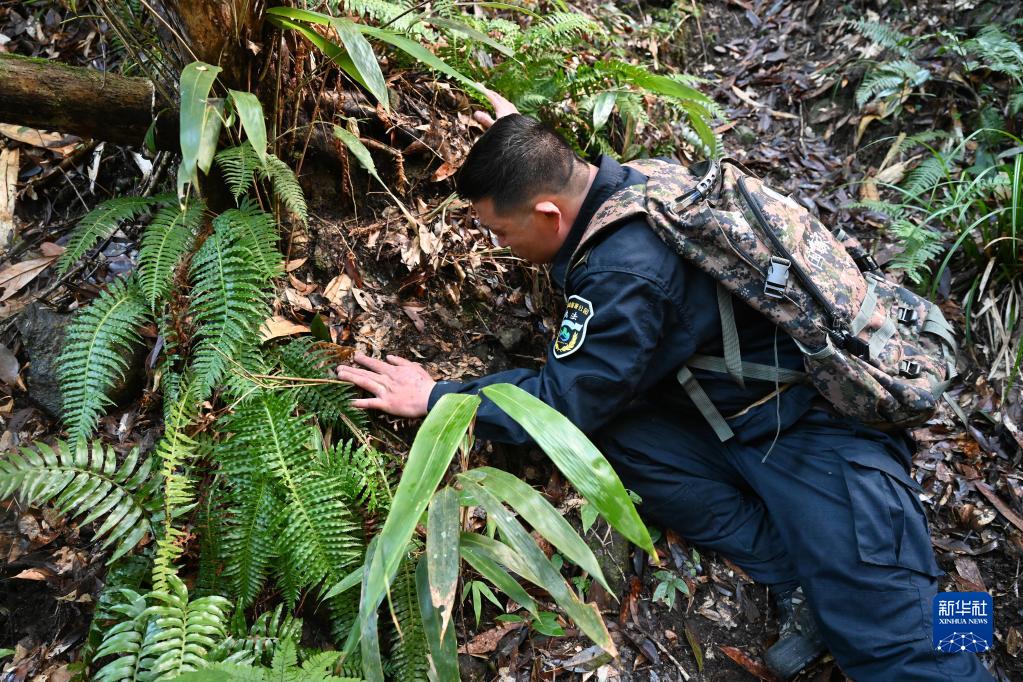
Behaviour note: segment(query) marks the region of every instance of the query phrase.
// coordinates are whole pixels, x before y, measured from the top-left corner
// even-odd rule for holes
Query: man
[[[599,206],[619,189],[642,182],[645,177],[605,156],[594,166],[577,157],[563,140],[501,99],[495,99],[498,119],[473,147],[457,177],[458,190],[501,244],[533,263],[550,263],[552,280],[567,296],[566,316],[542,370],[510,370],[465,383],[433,380],[421,366],[392,355],[384,361],[357,355],[358,366],[340,366],[338,376],[374,394],[353,404],[406,417],[421,417],[447,392],[471,393],[493,383],[513,383],[565,414],[601,448],[627,486],[642,497],[641,513],[696,544],[720,552],[773,590],[780,617],[780,638],[766,658],[780,675],[791,676],[823,651],[822,640],[848,675],[857,680],[991,680],[975,655],[939,655],[931,645],[931,603],[940,573],[934,559],[924,514],[908,471],[910,451],[905,440],[833,415],[810,386],[799,385],[777,392],[773,383],[749,381],[743,389],[721,374],[698,372],[701,384],[736,436],[722,443],[679,387],[674,374],[693,353],[721,354],[722,339],[714,280],[680,258],[639,219],[628,220],[578,248],[586,227]],[[736,300],[735,313],[744,360],[801,370],[803,366],[796,344],[751,309]],[[532,442],[520,427],[484,397],[475,426],[478,437],[515,444]]]

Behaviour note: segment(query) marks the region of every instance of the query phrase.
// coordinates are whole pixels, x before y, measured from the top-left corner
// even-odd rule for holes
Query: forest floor
[[[307,230],[297,229],[288,238],[288,277],[274,306],[281,334],[307,330],[319,318],[337,344],[374,353],[393,352],[424,363],[436,377],[455,379],[541,364],[560,310],[546,273],[492,246],[488,237],[473,228],[463,204],[449,198],[449,176],[480,131],[468,99],[445,84],[409,73],[400,84],[402,123],[421,130],[431,150],[401,167],[385,154],[374,155],[385,179],[425,221],[414,235],[385,195],[356,173],[340,178],[322,159],[302,158],[300,170],[314,216]],[[865,192],[863,180],[877,175],[895,130],[920,130],[943,123],[941,111],[908,108],[900,121],[871,120],[853,104],[855,62],[868,48],[848,22],[874,6],[821,0],[797,3],[732,0],[702,3],[699,23],[689,20],[675,50],[687,72],[709,79],[706,90],[726,109],[729,121],[720,127],[727,152],[823,217],[876,243],[882,264],[898,246],[885,241],[879,216],[842,208]],[[1000,680],[1023,679],[1023,601],[1019,593],[1023,541],[1022,410],[1018,386],[1002,401],[1005,373],[990,370],[992,347],[979,336],[965,354],[969,367],[953,394],[969,423],[946,409],[914,434],[920,446],[913,463],[943,576],[941,590],[987,590],[995,597],[996,646],[981,657]],[[598,528],[588,535],[620,569],[621,601],[598,598],[623,655],[601,673],[631,680],[770,680],[758,661],[776,636],[773,610],[765,590],[728,561],[711,553],[698,556],[671,532],[656,545],[665,565],[657,568]],[[0,507],[0,647],[18,648],[2,680],[62,680],[86,634],[91,608],[103,582],[101,553],[75,527],[45,509],[21,509],[10,503]],[[161,171],[126,149],[76,143],[53,133],[40,138],[9,126],[0,128],[0,145],[21,150],[16,216],[22,233],[43,244],[39,258],[49,258],[84,209],[118,190],[147,185]],[[115,235],[92,267],[56,289],[43,264],[6,287],[0,309],[1,449],[58,434],[59,427],[26,371],[38,334],[13,317],[45,303],[65,312],[95,292],[104,279],[131,266],[136,253],[130,233]],[[464,678],[514,680],[589,678],[602,662],[580,637],[546,637],[523,627],[494,624],[492,608],[477,628],[467,604],[460,617],[459,642],[467,642]],[[104,46],[103,37],[65,23],[61,5],[29,14],[0,1],[0,49],[76,61]],[[579,500],[539,452],[479,444],[473,458],[522,476],[577,523]],[[119,443],[146,442],[157,428],[148,391],[104,417],[100,433]],[[901,10],[881,3],[885,17],[908,32],[931,30],[958,17],[941,2]],[[415,424],[377,417],[373,434],[393,452],[407,452]],[[670,608],[651,599],[663,567],[684,578],[690,593]],[[837,665],[828,658],[801,674],[800,680],[843,680]],[[946,298],[940,305],[952,321],[962,323],[960,302]],[[352,195],[373,197],[353,214]],[[0,269],[23,260],[23,254],[8,254]]]

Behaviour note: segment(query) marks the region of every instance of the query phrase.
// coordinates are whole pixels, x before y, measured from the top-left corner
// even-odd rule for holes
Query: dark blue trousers
[[[800,583],[821,625],[827,645],[844,672],[858,682],[993,679],[974,654],[939,654],[931,646],[931,604],[941,573],[935,562],[924,512],[907,469],[909,454],[901,440],[814,409],[781,435],[765,462],[761,461],[773,438],[745,444],[733,440],[722,444],[698,417],[681,419],[678,410],[645,406],[629,410],[593,438],[615,467],[626,486],[642,496],[641,512],[652,522],[675,531],[694,544],[722,553],[759,582],[777,585]]]

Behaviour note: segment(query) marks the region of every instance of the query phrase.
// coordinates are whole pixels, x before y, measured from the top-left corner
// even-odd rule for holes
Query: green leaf
[[[364,145],[359,138],[343,127],[338,126],[334,126],[334,135],[343,142],[350,151],[354,154],[361,165],[375,178],[380,182],[383,183],[376,169],[375,164],[368,150]]]
[[[614,108],[617,97],[617,92],[609,91],[600,94],[595,100],[592,115],[594,132],[599,131],[606,123]]]
[[[366,637],[370,629],[375,633],[376,612],[404,556],[415,528],[462,441],[481,399],[473,395],[449,394],[442,397],[428,414],[421,427],[412,446],[403,474],[393,499],[390,512],[380,532],[374,539],[375,547],[372,553],[368,552],[359,615],[363,640],[363,661],[367,659],[367,648],[374,648],[373,643],[367,644]],[[378,645],[375,654],[379,656]]]
[[[456,32],[462,33],[479,42],[481,42],[491,47],[507,57],[512,58],[516,58],[515,50],[490,37],[490,36],[467,25],[461,22],[448,18],[432,16],[425,19],[425,23],[432,24],[443,27]]]
[[[389,105],[388,91],[376,56],[372,47],[353,22],[345,19],[337,18],[332,23],[340,38],[363,82],[377,100],[387,109]]]
[[[440,614],[442,634],[450,625],[455,600],[459,571],[459,536],[460,530],[458,497],[456,491],[449,487],[445,487],[435,494],[429,508],[427,540],[426,546],[432,603]]]
[[[441,615],[434,606],[431,596],[432,592],[431,581],[426,557],[419,560],[416,572],[416,583],[418,600],[429,650],[433,679],[440,680],[459,680],[457,645],[455,630],[452,626],[445,629],[441,628]]]
[[[484,558],[495,564],[504,566],[533,584],[540,586],[540,580],[527,562],[507,545],[488,536],[471,533],[462,533],[460,543],[462,554],[473,566],[478,558]]]
[[[425,65],[462,83],[466,86],[485,95],[484,89],[480,85],[457,70],[435,55],[421,44],[391,31],[362,24],[358,24],[358,29],[365,34],[387,43],[402,50]]]
[[[603,575],[596,558],[591,550],[559,512],[535,490],[516,477],[503,471],[489,467],[481,467],[467,472],[463,474],[489,489],[503,501],[507,503],[534,528],[572,561],[593,577],[611,594],[611,589]]]
[[[332,587],[323,595],[322,599],[326,600],[343,593],[362,582],[365,565],[361,565],[350,573],[343,579]]]
[[[478,572],[514,601],[529,611],[535,616],[537,612],[537,606],[535,602],[515,579],[497,563],[489,558],[485,552],[481,552],[475,547],[462,542],[461,551],[462,557]],[[471,534],[465,534],[471,537],[478,537]]]
[[[257,97],[252,93],[233,90],[229,90],[229,94],[240,119],[248,141],[258,156],[261,162],[266,163],[267,143],[267,135],[262,105]]]
[[[647,531],[625,489],[610,464],[582,432],[565,417],[535,397],[515,386],[507,384],[497,384],[481,389],[484,394],[525,429],[585,499],[595,506],[608,523],[651,556],[656,558],[656,552]]]
[[[196,168],[207,172],[213,159],[220,128],[223,102],[220,102],[220,108],[210,102],[209,95],[213,84],[222,68],[199,62],[194,62],[187,65],[181,74],[180,141],[182,157],[179,176],[186,181],[196,182],[198,178]]]
[[[493,518],[510,548],[521,556],[523,561],[537,577],[540,585],[591,640],[613,655],[617,655],[616,648],[596,607],[582,602],[561,575],[546,557],[534,540],[494,494],[465,475],[461,474],[457,477],[463,484],[464,488],[487,512],[489,517]]]

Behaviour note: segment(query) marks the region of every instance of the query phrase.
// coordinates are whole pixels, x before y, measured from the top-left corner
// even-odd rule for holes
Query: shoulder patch
[[[582,346],[584,342],[588,323],[595,313],[594,308],[590,301],[573,294],[568,300],[564,317],[554,342],[553,353],[555,358],[560,359],[572,354]]]

